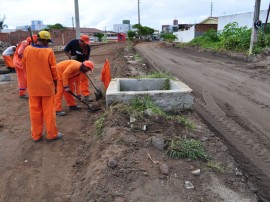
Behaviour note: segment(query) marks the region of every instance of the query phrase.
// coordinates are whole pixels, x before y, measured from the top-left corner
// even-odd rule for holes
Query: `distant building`
[[[114,24],[113,27],[113,31],[119,33],[123,33],[127,34],[128,31],[133,31],[137,30],[131,27],[134,25],[131,25],[129,20],[123,20],[123,23],[121,24]]]
[[[202,35],[206,32],[211,29],[213,30],[217,30],[218,22],[218,18],[216,17],[208,17],[199,23],[193,24],[179,24],[178,26],[179,30],[180,31],[172,33],[177,37],[177,41],[179,42],[183,42],[184,43],[189,42],[194,39],[194,38]]]
[[[174,21],[173,19],[173,25],[162,25],[162,27],[161,31],[164,33],[170,33],[177,32],[179,30],[178,21],[176,18]]]
[[[18,26],[17,25],[16,30],[28,31],[27,30],[30,26],[32,30],[34,30],[38,31],[43,29],[47,27],[47,25],[45,25],[44,26],[43,21],[39,20],[32,20],[31,23],[31,25]]]

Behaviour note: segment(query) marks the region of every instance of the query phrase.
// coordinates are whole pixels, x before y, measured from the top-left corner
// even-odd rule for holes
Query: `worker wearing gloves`
[[[8,70],[9,70],[10,74],[11,73],[17,72],[15,70],[15,66],[13,64],[13,56],[15,52],[16,48],[16,46],[11,46],[7,48],[2,54],[2,56],[4,60]]]
[[[90,43],[90,41],[89,36],[85,35],[83,35],[79,38],[81,39],[74,39],[70,41],[67,45],[64,50],[69,59],[78,60],[76,61],[83,62],[89,60],[90,56],[91,49],[89,45]],[[89,83],[88,78],[84,75],[82,75],[81,78],[81,90],[83,97],[84,95],[84,100],[89,102],[93,101],[90,97]]]
[[[24,68],[23,70],[22,60],[25,48],[30,45],[30,44],[32,41],[30,37],[27,38],[27,39],[19,43],[16,49],[14,56],[13,63],[15,67],[17,74],[17,78],[19,90],[19,95],[21,99],[28,99],[28,97],[26,93],[26,76]],[[37,42],[37,35],[33,35],[34,44],[35,43]]]
[[[57,89],[57,93],[55,97],[56,111],[56,115],[61,116],[65,116],[66,114],[62,109],[62,99],[63,95],[64,95],[66,102],[69,107],[70,110],[76,110],[80,109],[80,107],[76,105],[76,102],[73,96],[69,93],[68,94],[69,91],[74,92],[76,88],[76,91],[77,97],[81,98],[81,76],[88,72],[89,71],[93,72],[94,66],[94,64],[90,61],[79,62],[75,60],[66,60],[57,64],[57,72],[58,76]]]
[[[49,42],[51,42],[51,37],[49,31],[40,31],[37,36],[37,43],[26,47],[24,53],[22,61],[23,67],[26,72],[28,93],[29,95],[29,105],[31,124],[31,129],[32,139],[36,142],[42,140],[43,125],[45,125],[47,134],[46,137],[47,141],[53,141],[62,138],[62,134],[57,132],[54,98],[57,80],[56,62],[56,58],[54,53],[52,49],[48,47]]]

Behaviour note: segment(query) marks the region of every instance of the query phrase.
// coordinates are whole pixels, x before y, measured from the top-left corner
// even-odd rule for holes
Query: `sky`
[[[240,13],[250,12],[254,11],[255,0],[175,0],[139,0],[140,20],[141,25],[150,27],[156,30],[161,30],[162,25],[172,25],[175,18],[179,23],[191,24],[198,23],[211,15],[211,2],[212,4],[212,16],[215,17]],[[30,25],[32,20],[42,20],[44,25],[51,25],[59,23],[66,27],[70,27],[75,26],[75,17],[74,0],[48,0],[44,1],[30,0],[0,0],[0,16],[1,20],[5,16],[4,24],[8,25],[8,29],[15,29],[17,26]],[[96,28],[101,30],[112,31],[114,24],[122,24],[122,20],[130,20],[130,24],[138,24],[138,0],[78,0],[79,6],[80,27],[92,28]],[[269,6],[269,1],[261,0],[260,10],[267,10]]]

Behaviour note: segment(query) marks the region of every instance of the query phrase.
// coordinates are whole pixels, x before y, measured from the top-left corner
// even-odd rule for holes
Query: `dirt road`
[[[270,135],[270,96],[269,63],[250,63],[226,57],[219,57],[206,53],[195,52],[187,49],[179,49],[172,47],[166,47],[156,43],[143,43],[137,45],[136,48],[147,60],[150,64],[158,70],[166,71],[174,75],[187,84],[193,89],[196,99],[196,110],[203,115],[204,119],[212,125],[231,146],[232,151],[236,157],[250,176],[254,176],[255,181],[265,188],[265,194],[270,198]]]

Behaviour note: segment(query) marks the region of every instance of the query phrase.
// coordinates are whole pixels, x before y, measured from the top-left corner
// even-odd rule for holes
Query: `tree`
[[[101,42],[102,38],[104,35],[105,34],[100,33],[96,33],[94,36],[98,38],[99,42]]]
[[[44,29],[46,30],[59,29],[65,29],[65,28],[62,24],[58,23],[57,23],[53,25],[46,25],[48,26]]]
[[[4,15],[2,19],[0,19],[0,32],[2,32],[2,29],[7,28],[8,28],[8,25],[4,24],[5,19],[6,19]]]
[[[134,27],[133,28],[137,29],[137,32],[139,36],[149,36],[153,34],[155,30],[151,28],[146,26],[141,26],[140,24],[136,24],[132,26]]]
[[[129,30],[127,34],[128,34],[128,39],[131,40],[138,35],[137,34],[135,31],[133,31]]]

